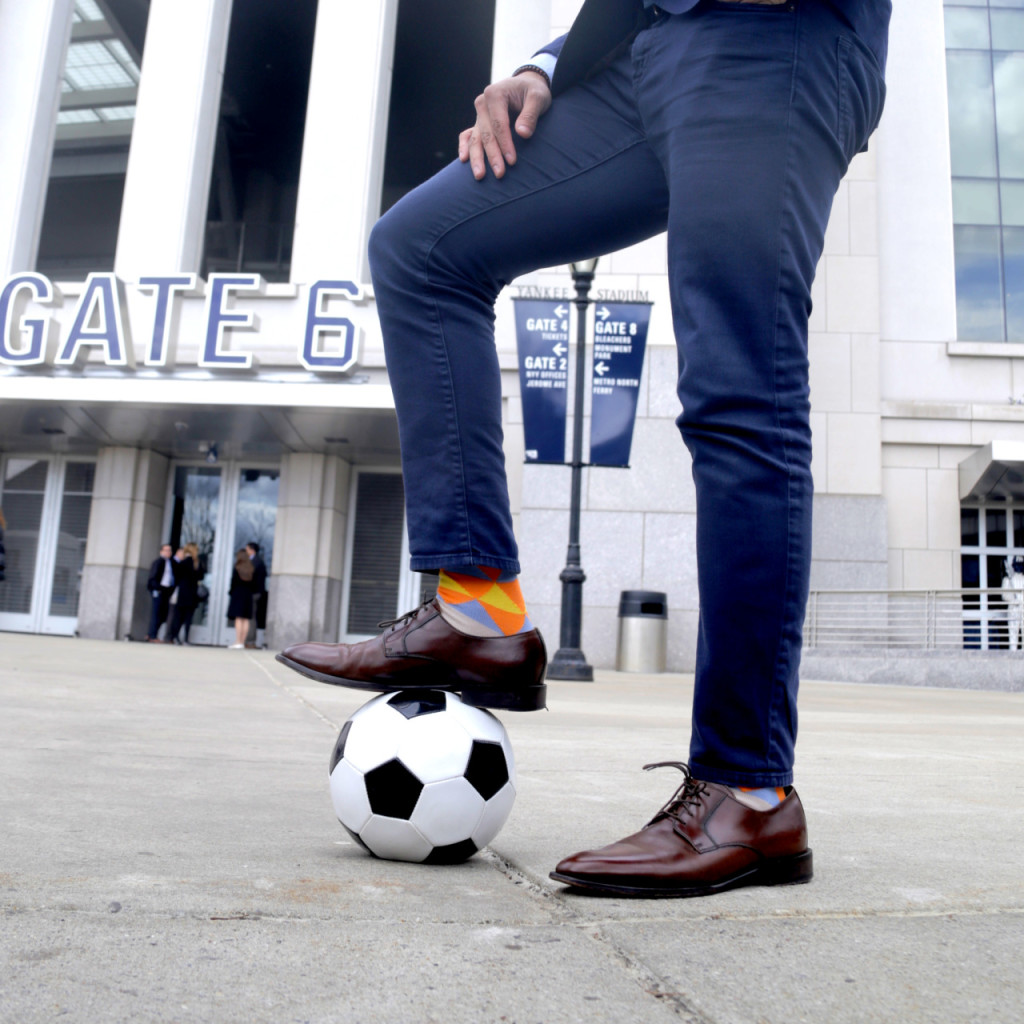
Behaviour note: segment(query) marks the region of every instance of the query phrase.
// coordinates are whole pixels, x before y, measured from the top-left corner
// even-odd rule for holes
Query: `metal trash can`
[[[640,590],[629,590],[620,593],[617,655],[616,666],[618,671],[657,673],[664,672],[666,668],[667,630],[667,597],[665,593]]]

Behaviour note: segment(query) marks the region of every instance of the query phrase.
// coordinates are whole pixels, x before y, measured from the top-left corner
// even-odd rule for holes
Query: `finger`
[[[518,135],[523,138],[530,138],[535,132],[539,120],[551,104],[550,93],[545,89],[540,90],[531,90],[525,98],[522,111],[516,121],[515,128]]]
[[[476,180],[483,180],[486,174],[487,160],[481,141],[479,134],[473,129],[469,143],[469,161],[472,172]]]
[[[505,160],[500,143],[495,135],[494,124],[487,96],[480,96],[477,101],[478,118],[476,128],[476,132],[483,154],[483,158],[490,167],[496,177],[501,178],[505,171]],[[474,174],[477,168],[474,164]]]
[[[475,180],[482,180],[486,173],[486,158],[480,138],[480,134],[476,126],[464,131],[460,137],[460,158],[465,162],[469,162]],[[464,148],[465,157],[461,156]]]
[[[504,160],[514,164],[516,156],[514,141],[510,129],[511,112],[510,107],[510,97],[504,89],[496,88],[492,86],[485,90],[485,97],[489,122],[495,149],[500,153]]]

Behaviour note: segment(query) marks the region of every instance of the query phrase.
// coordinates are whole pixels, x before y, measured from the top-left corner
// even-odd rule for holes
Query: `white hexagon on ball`
[[[465,778],[460,777],[427,784],[421,793],[410,820],[434,846],[450,845],[470,838],[485,809],[485,800]]]
[[[510,780],[501,790],[487,801],[480,818],[469,838],[479,849],[491,842],[498,834],[508,818],[515,800],[516,792],[513,784]]]
[[[397,756],[398,747],[406,720],[378,697],[355,713],[351,720],[352,726],[345,747],[345,760],[363,773]]]
[[[432,850],[434,845],[429,841],[408,821],[378,815],[374,815],[358,834],[359,838],[373,853],[382,858],[419,862],[425,860]]]
[[[501,742],[502,738],[507,736],[504,727],[498,718],[484,709],[472,707],[455,698],[449,705],[447,710],[452,716],[462,723],[469,733],[476,738]]]
[[[415,774],[423,781],[459,777],[464,773],[472,747],[472,737],[454,715],[447,713],[437,713],[418,717],[406,722],[396,756]]]
[[[343,759],[335,767],[330,776],[330,792],[335,812],[340,822],[348,829],[357,833],[368,823],[372,813],[366,792],[364,776],[347,761]]]

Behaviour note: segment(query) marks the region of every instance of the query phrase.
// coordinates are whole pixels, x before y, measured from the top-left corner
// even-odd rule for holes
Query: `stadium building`
[[[193,631],[194,642],[227,644],[226,594],[235,549],[259,541],[271,573],[266,643],[357,638],[417,603],[430,584],[407,571],[396,425],[366,265],[366,236],[382,209],[455,156],[458,131],[470,122],[474,94],[568,26],[578,4],[541,0],[364,0],[38,0],[0,5],[0,503],[6,518],[7,575],[0,585],[0,629],[118,639],[144,636],[149,603],[144,581],[162,542],[200,544],[210,594]],[[818,275],[810,337],[816,492],[814,565],[808,631],[811,654],[837,649],[989,651],[1009,664],[1011,612],[1002,588],[1009,558],[1024,554],[1024,11],[1019,0],[897,0],[892,25],[886,114],[868,152],[857,157],[838,194]],[[584,652],[595,666],[613,665],[619,592],[645,588],[669,595],[668,667],[692,668],[697,621],[694,498],[687,455],[674,425],[676,359],[671,330],[663,238],[600,257],[593,297],[654,303],[629,469],[587,467],[583,475]],[[572,298],[567,268],[553,268],[514,282],[499,302],[497,332],[503,374],[507,462],[531,615],[557,647],[560,584],[568,535],[569,469],[525,463],[513,297]]]

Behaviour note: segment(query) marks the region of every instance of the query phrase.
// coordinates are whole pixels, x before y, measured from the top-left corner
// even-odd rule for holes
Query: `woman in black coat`
[[[229,604],[226,617],[234,623],[237,643],[230,645],[231,649],[244,649],[253,607],[254,583],[254,567],[246,551],[243,547],[236,553],[229,591]]]
[[[176,556],[175,579],[177,587],[177,601],[173,607],[170,629],[167,638],[169,642],[180,644],[189,642],[189,634],[192,620],[199,603],[198,591],[200,581],[204,575],[199,568],[199,557],[197,544],[189,543],[179,550]],[[184,635],[183,640],[179,638],[179,632],[184,626]]]

